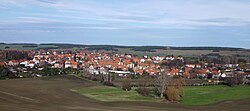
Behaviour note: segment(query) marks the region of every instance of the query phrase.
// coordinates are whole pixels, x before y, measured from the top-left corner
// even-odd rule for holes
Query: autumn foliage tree
[[[166,87],[165,94],[165,98],[171,102],[179,102],[184,93],[183,87],[185,84],[185,80],[182,78],[177,78],[179,79],[174,79],[172,80],[172,84]]]

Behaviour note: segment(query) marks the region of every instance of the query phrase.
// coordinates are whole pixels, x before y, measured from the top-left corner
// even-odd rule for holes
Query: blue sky
[[[19,42],[26,43],[67,43],[90,44],[102,44],[125,45],[154,45],[177,46],[218,46],[237,47],[250,48],[250,0],[0,0],[0,42],[15,43]]]

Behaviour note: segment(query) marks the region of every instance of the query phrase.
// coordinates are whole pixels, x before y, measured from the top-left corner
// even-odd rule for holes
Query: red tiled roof
[[[0,62],[0,66],[4,66],[6,64],[4,62]]]

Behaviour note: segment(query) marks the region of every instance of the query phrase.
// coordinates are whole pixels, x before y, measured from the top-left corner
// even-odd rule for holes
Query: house
[[[193,70],[196,75],[197,76],[201,78],[202,78],[206,77],[208,73],[211,73],[209,69],[197,69]]]
[[[146,68],[145,71],[150,75],[156,75],[158,73],[156,69],[154,68],[149,67],[151,68]]]
[[[186,72],[183,72],[182,76],[185,78],[190,78],[190,73],[188,71],[184,71]]]
[[[114,73],[118,75],[120,77],[127,77],[128,73],[129,74],[131,73],[128,71],[119,71],[113,70],[109,70],[109,73]]]
[[[65,63],[65,68],[70,68],[77,69],[78,67],[78,63],[76,61],[72,60],[67,60]]]
[[[135,63],[139,63],[140,62],[139,58],[133,57],[132,56],[132,61]]]
[[[63,65],[59,62],[55,62],[57,63],[54,63],[52,67],[55,68],[63,68]]]
[[[33,60],[37,65],[40,61],[38,57],[34,57]]]
[[[144,71],[143,70],[136,67],[135,69],[134,67],[134,72],[135,74],[139,74],[142,75]]]
[[[28,65],[28,61],[26,60],[24,60],[20,62],[20,65],[27,66]]]
[[[186,64],[186,67],[191,68],[195,68],[195,64]]]
[[[94,74],[95,69],[93,65],[90,65],[88,69],[88,71],[90,74]]]
[[[201,68],[202,66],[198,64],[186,64],[186,67],[191,68]]]
[[[149,67],[149,64],[143,63],[139,63],[138,66],[140,69],[144,69]]]
[[[144,59],[141,59],[140,62],[143,63],[147,60]]]
[[[15,66],[19,65],[19,61],[17,60],[10,60],[8,63],[9,66]]]
[[[33,68],[35,66],[35,62],[33,61],[29,61],[27,65],[25,66],[28,67]]]
[[[102,67],[99,69],[100,73],[101,74],[109,74],[107,70],[103,67]]]
[[[0,66],[5,66],[5,62],[0,62]]]
[[[65,64],[65,66],[63,67],[67,68],[71,68],[71,64],[70,61],[66,61]]]
[[[73,69],[77,69],[78,67],[78,63],[74,61],[71,61],[71,65]]]
[[[177,68],[170,70],[171,71],[167,74],[172,76],[177,75],[182,75],[181,71],[178,69]]]

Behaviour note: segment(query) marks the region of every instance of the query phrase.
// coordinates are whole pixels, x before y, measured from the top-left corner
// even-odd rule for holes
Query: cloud
[[[21,20],[15,23],[9,22],[11,23],[0,24],[0,32],[11,32],[30,33],[45,32],[43,33],[60,32],[81,32],[85,30],[118,30],[123,28],[109,24],[100,24],[82,23],[69,23],[61,21],[53,20],[46,18],[28,17],[17,17]]]
[[[195,29],[200,27],[209,26],[217,27],[240,26],[244,26],[249,25],[250,21],[250,15],[246,13],[250,10],[250,2],[246,2],[227,0],[222,0],[218,1],[214,0],[204,1],[196,0],[182,1],[184,0],[167,1],[163,0],[149,1],[145,0],[143,1],[139,0],[127,1],[116,1],[80,0],[68,1],[70,0],[10,0],[6,1],[0,1],[0,4],[5,4],[0,6],[6,10],[11,11],[20,15],[20,13],[24,13],[25,16],[19,16],[12,18],[12,22],[16,22],[35,23],[52,23],[57,22],[62,23],[75,23],[82,24],[90,22],[97,24],[114,24],[102,29],[116,29],[139,28],[152,28],[171,29],[169,28],[178,29]],[[14,15],[12,15],[5,15],[10,17]],[[15,7],[18,9],[11,9]],[[94,27],[88,26],[92,28]],[[109,3],[112,2],[113,4]],[[120,25],[113,25],[118,24]]]
[[[48,18],[34,17],[18,17],[16,18],[20,20],[20,22],[29,23],[48,23],[61,22],[61,20],[50,19]]]
[[[57,0],[37,0],[37,1],[45,3],[54,4],[55,4],[59,1]]]

